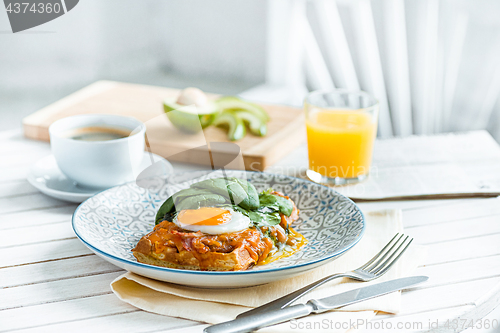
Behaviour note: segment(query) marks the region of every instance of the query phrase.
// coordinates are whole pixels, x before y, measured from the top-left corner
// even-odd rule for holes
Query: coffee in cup
[[[115,115],[93,114],[66,117],[56,121],[49,128],[52,152],[61,171],[68,177],[82,186],[96,188],[107,188],[130,181],[134,180],[134,172],[140,165],[144,156],[145,134],[145,125],[134,118]]]

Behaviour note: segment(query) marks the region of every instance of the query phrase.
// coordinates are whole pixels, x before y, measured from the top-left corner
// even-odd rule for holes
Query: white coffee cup
[[[50,140],[52,152],[61,171],[69,178],[83,186],[95,188],[107,188],[130,181],[134,181],[134,172],[140,165],[144,156],[145,136],[145,125],[134,118],[116,115],[96,114],[70,116],[56,121],[49,127]],[[107,141],[80,141],[67,136],[70,131],[88,127],[103,127],[129,131],[130,136]]]

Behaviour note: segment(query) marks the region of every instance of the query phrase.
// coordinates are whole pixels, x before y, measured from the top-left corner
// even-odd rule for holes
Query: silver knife
[[[306,316],[312,313],[319,313],[334,309],[383,295],[413,286],[427,281],[429,277],[423,276],[415,276],[413,277],[401,278],[349,291],[343,293],[320,299],[311,299],[305,304],[300,304],[286,307],[281,309],[270,311],[266,313],[259,313],[238,318],[234,320],[210,326],[204,329],[204,333],[226,333],[249,332],[268,326],[288,321],[289,320]]]

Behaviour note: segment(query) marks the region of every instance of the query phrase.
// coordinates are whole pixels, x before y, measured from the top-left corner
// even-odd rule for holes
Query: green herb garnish
[[[269,190],[263,192],[259,194],[260,207],[268,207],[280,212],[287,216],[290,216],[293,210],[293,205],[290,200],[283,197],[277,195],[271,194],[272,189],[267,189]]]
[[[156,224],[166,219],[171,221],[179,211],[186,209],[197,209],[201,207],[230,207],[234,210],[240,212],[246,216],[251,220],[253,226],[258,228],[278,225],[281,221],[281,217],[279,213],[290,216],[293,210],[293,205],[290,200],[273,194],[271,188],[258,194],[254,186],[246,180],[231,177],[229,178],[218,178],[205,180],[191,185],[190,188],[179,191],[167,199],[162,205],[156,215]]]

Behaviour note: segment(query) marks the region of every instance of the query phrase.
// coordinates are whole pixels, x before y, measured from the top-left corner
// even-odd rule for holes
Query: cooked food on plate
[[[292,255],[307,243],[306,239],[292,228],[291,224],[299,218],[299,211],[293,201],[284,194],[270,189],[258,194],[254,186],[246,180],[235,178],[217,178],[202,181],[191,185],[190,188],[179,191],[167,199],[160,208],[157,214],[154,230],[141,238],[136,247],[132,251],[138,262],[159,266],[195,270],[230,271],[245,270],[255,265],[262,265]]]

